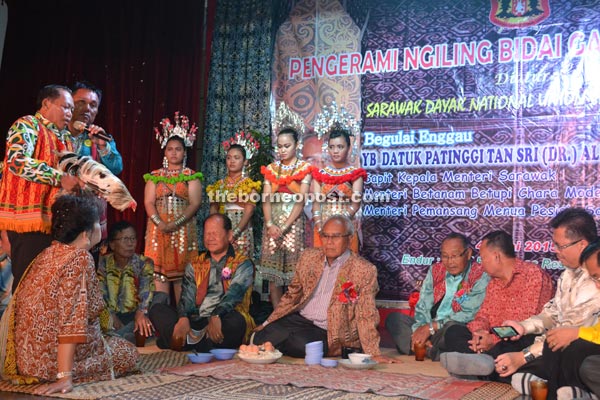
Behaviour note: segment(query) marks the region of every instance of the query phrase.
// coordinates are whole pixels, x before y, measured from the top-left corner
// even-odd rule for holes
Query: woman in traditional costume
[[[366,171],[362,168],[357,168],[350,163],[351,153],[355,156],[357,144],[356,139],[360,129],[354,118],[343,108],[339,110],[334,102],[331,107],[324,107],[324,111],[316,118],[315,129],[319,138],[325,137],[324,147],[330,161],[324,168],[313,172],[314,183],[313,188],[315,194],[312,211],[314,227],[314,247],[321,247],[322,243],[319,233],[326,220],[336,214],[343,215],[353,220],[356,228],[350,244],[350,249],[357,254],[359,250],[358,229],[355,217],[360,208],[362,198],[364,181],[367,177]]]
[[[0,355],[3,377],[20,383],[51,382],[36,389],[36,394],[66,393],[72,390],[73,383],[111,379],[132,370],[136,365],[138,354],[136,348],[126,340],[115,336],[103,337],[100,325],[100,315],[106,308],[96,275],[94,262],[89,250],[100,241],[101,234],[97,201],[93,198],[65,195],[58,198],[52,207],[52,223],[51,230],[53,241],[50,247],[42,251],[29,266],[17,289],[2,321]]]
[[[191,147],[195,139],[196,125],[190,127],[188,118],[175,112],[175,126],[165,117],[161,122],[162,132],[155,128],[156,136],[164,151],[163,167],[143,176],[146,182],[144,197],[144,202],[148,220],[145,241],[144,255],[154,260],[155,270],[155,283],[156,291],[154,301],[164,301],[160,294],[169,298],[172,283],[176,302],[178,302],[181,294],[181,284],[186,264],[198,253],[196,214],[201,204],[202,192],[201,181],[204,175],[185,166],[186,147]]]
[[[278,160],[260,169],[264,176],[263,201],[263,208],[265,225],[262,242],[262,253],[260,263],[260,272],[263,278],[269,281],[270,298],[272,305],[276,307],[283,293],[283,286],[288,285],[294,275],[294,268],[305,245],[305,228],[306,218],[303,211],[306,196],[309,191],[311,179],[312,166],[298,157],[301,152],[298,137],[303,133],[304,125],[301,118],[290,110],[282,102],[276,116],[277,148]]]
[[[245,175],[245,168],[260,146],[250,133],[239,132],[232,138],[222,143],[226,153],[227,176],[214,184],[207,187],[207,192],[210,203],[210,214],[219,213],[227,215],[232,220],[234,239],[233,245],[236,250],[250,259],[254,259],[254,237],[252,223],[252,219],[261,188],[261,183],[253,180]]]

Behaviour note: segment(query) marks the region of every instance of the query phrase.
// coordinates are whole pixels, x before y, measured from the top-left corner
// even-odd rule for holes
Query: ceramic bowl
[[[214,355],[215,359],[220,360],[228,360],[233,358],[233,357],[237,352],[237,350],[233,349],[213,349],[209,351]]]
[[[352,353],[348,355],[349,358],[351,363],[356,364],[363,364],[370,363],[371,361],[371,356],[370,354],[358,353]]]
[[[212,360],[213,356],[213,354],[209,353],[190,353],[192,354],[188,354],[188,356],[189,360],[193,363],[206,363]]]
[[[338,361],[334,359],[329,359],[323,358],[320,363],[323,367],[328,367],[330,368],[337,367],[338,363]]]

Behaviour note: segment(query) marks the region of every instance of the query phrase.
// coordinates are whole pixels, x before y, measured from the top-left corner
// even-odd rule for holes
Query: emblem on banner
[[[550,16],[550,9],[549,0],[491,0],[491,9],[489,17],[490,21],[495,25],[507,28],[522,28],[538,24]]]

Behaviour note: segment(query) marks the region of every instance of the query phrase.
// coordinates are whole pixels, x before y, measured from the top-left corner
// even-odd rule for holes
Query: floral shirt
[[[151,258],[135,254],[130,261],[124,268],[120,268],[115,261],[113,253],[100,257],[97,273],[104,300],[111,312],[120,313],[131,313],[139,310],[146,311],[150,306],[155,288],[154,279],[154,264]]]
[[[564,326],[591,326],[597,323],[600,312],[600,291],[593,282],[584,268],[573,269],[566,268],[557,281],[556,293],[552,299],[546,303],[541,312],[521,322],[526,333],[541,334],[548,329]],[[541,355],[545,334],[537,338],[530,350],[536,356]]]
[[[485,298],[473,321],[468,324],[471,333],[479,330],[489,331],[491,327],[500,325],[507,320],[519,320],[538,313],[547,301],[553,296],[554,290],[550,276],[538,266],[532,263],[517,259],[511,279],[506,283],[497,278],[492,278],[488,285]],[[493,335],[495,342],[501,340]]]
[[[27,180],[32,182],[54,186],[59,186],[62,173],[47,163],[33,157],[36,147],[39,131],[38,124],[42,124],[57,136],[60,143],[70,143],[64,148],[58,150],[71,150],[72,137],[67,129],[60,130],[51,122],[45,118],[38,112],[33,117],[29,116],[21,118],[14,123],[9,130],[7,139],[6,164],[10,172]]]

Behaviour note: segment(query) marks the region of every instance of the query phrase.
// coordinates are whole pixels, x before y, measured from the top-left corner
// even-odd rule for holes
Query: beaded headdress
[[[178,110],[174,115],[174,119],[175,125],[173,125],[168,117],[163,118],[160,123],[162,128],[162,132],[156,127],[154,127],[155,137],[160,144],[162,150],[166,145],[167,143],[172,137],[177,136],[184,140],[185,147],[192,147],[196,137],[197,128],[195,123],[190,126],[188,117],[180,114]]]
[[[239,131],[234,136],[229,139],[222,142],[222,145],[226,153],[232,145],[235,144],[242,146],[245,150],[246,159],[249,160],[257,153],[260,147],[260,143],[254,138],[250,132],[245,133],[244,131]]]
[[[284,129],[290,128],[297,132],[299,141],[296,149],[297,157],[301,158],[302,154],[303,140],[306,129],[303,119],[300,115],[289,108],[285,102],[281,102],[277,110],[273,127],[276,136]]]
[[[355,157],[357,152],[358,144],[357,140],[360,134],[360,124],[343,106],[339,108],[334,100],[329,106],[323,106],[321,111],[317,116],[314,123],[314,130],[320,140],[324,138],[323,145],[323,152],[325,152],[328,146],[329,135],[332,130],[340,130],[348,132],[352,142],[352,152],[351,156]]]

